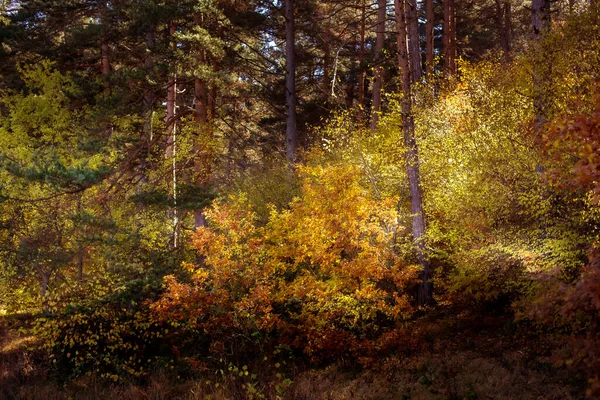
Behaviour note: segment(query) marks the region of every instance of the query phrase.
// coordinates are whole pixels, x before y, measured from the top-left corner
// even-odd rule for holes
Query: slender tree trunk
[[[359,60],[359,70],[360,72],[358,80],[358,113],[357,117],[360,124],[364,122],[365,93],[365,84],[366,74],[364,62],[365,62],[365,46],[366,24],[366,0],[362,0],[361,13],[360,35]]]
[[[216,116],[217,98],[217,88],[216,84],[210,85],[208,101],[209,111],[209,122],[212,122]],[[220,64],[214,59],[212,67],[214,73],[218,73],[221,69]]]
[[[346,108],[349,109],[353,107],[354,101],[355,92],[356,76],[353,72],[350,76],[349,81],[346,87],[346,91],[345,102]]]
[[[510,62],[511,40],[511,7],[510,0],[495,0],[496,10],[496,23],[500,39],[500,43],[503,51],[505,60]]]
[[[504,37],[505,43],[505,52],[507,60],[510,60],[511,56],[512,44],[512,11],[511,0],[505,0],[504,7],[504,23],[505,33]]]
[[[434,22],[435,17],[434,12],[434,4],[433,0],[425,0],[426,6],[426,72],[428,76],[433,74],[434,69]]]
[[[106,3],[102,1],[100,15],[101,23],[103,31],[101,39],[101,65],[102,81],[105,93],[108,93],[110,90],[109,77],[111,68],[110,67],[109,49],[108,38],[108,26],[110,26],[110,22],[108,18],[108,9]]]
[[[444,21],[443,40],[445,72],[450,75],[456,73],[456,26],[455,5],[454,0],[444,0]]]
[[[149,83],[151,73],[152,74],[154,66],[154,58],[153,53],[155,46],[155,36],[154,27],[150,27],[146,33],[146,49],[148,53],[144,61],[144,68],[147,75],[146,87],[144,89],[144,111],[146,115],[144,129],[145,141],[152,141],[152,118],[154,102],[154,95],[152,89],[147,86]]]
[[[286,93],[287,115],[286,140],[286,154],[287,160],[290,165],[296,161],[298,142],[296,108],[297,103],[296,90],[296,67],[295,44],[295,33],[294,0],[285,0],[285,17],[286,21],[285,25],[286,37]]]
[[[409,54],[410,60],[410,66],[412,70],[412,82],[420,82],[422,75],[422,60],[420,48],[420,39],[418,27],[418,17],[417,0],[405,0],[405,8],[408,37]]]
[[[178,248],[178,231],[179,219],[177,205],[177,184],[176,161],[176,131],[177,127],[175,115],[176,113],[176,101],[177,87],[176,76],[173,72],[169,77],[167,88],[167,98],[165,124],[167,129],[167,144],[165,152],[166,159],[171,160],[171,176],[170,181],[171,191],[171,195],[173,202],[173,207],[171,211],[172,221],[172,244],[174,248]],[[174,49],[176,46],[173,37],[177,27],[171,20],[169,23],[169,39]]]
[[[431,301],[432,295],[432,288],[430,280],[430,266],[425,256],[425,249],[423,238],[425,231],[425,223],[420,178],[418,150],[415,137],[415,128],[412,110],[412,86],[415,81],[412,73],[417,69],[410,65],[414,57],[410,57],[410,29],[408,29],[406,21],[408,4],[403,0],[395,0],[398,55],[398,62],[401,73],[401,81],[403,96],[402,101],[403,133],[406,150],[407,179],[408,179],[411,204],[412,230],[415,251],[418,261],[423,267],[420,276],[420,282],[417,299],[419,304],[424,305]]]
[[[381,94],[383,83],[383,50],[385,38],[385,28],[387,4],[387,0],[378,0],[378,13],[376,33],[375,62],[372,99],[371,114],[371,122],[370,126],[371,130],[375,130],[379,118],[379,114],[381,110]]]
[[[327,8],[323,17],[327,18],[327,22],[323,34],[323,50],[324,54],[323,65],[323,78],[322,91],[328,100],[331,92],[330,89],[330,84],[331,54],[331,17],[329,12],[329,8],[326,6]]]
[[[533,29],[534,37],[537,41],[541,40],[542,35],[547,32],[550,26],[550,0],[532,0],[532,25]]]
[[[203,139],[208,133],[210,136],[209,107],[209,90],[205,80],[196,76],[194,88],[195,119],[197,131],[197,139],[194,148],[195,158],[194,163],[195,183],[199,185],[202,189],[207,189],[210,177],[210,155],[204,145]],[[194,219],[194,227],[197,229],[206,225],[206,219],[203,209],[196,209],[193,211]],[[200,49],[196,60],[199,67],[207,64],[205,49]],[[194,21],[197,26],[201,26],[202,22],[202,17],[199,13],[195,13],[194,17]]]
[[[167,158],[172,158],[173,154],[173,132],[175,117],[175,99],[176,93],[175,74],[171,73],[169,76],[167,86],[167,95],[166,112],[165,121],[167,141],[166,154]],[[169,25],[169,41],[172,42],[176,28],[174,23],[170,20]]]
[[[197,129],[197,141],[194,148],[195,157],[194,166],[195,178],[196,182],[203,189],[207,189],[210,173],[210,158],[209,153],[203,145],[203,139],[210,129],[208,105],[208,91],[206,83],[203,79],[195,78],[195,107],[196,109],[195,118]],[[194,217],[194,225],[196,229],[206,225],[206,221],[204,213],[202,209],[197,209],[193,211]],[[201,49],[198,59],[198,65],[203,65],[205,62],[205,52]]]
[[[144,60],[144,68],[146,75],[143,92],[143,107],[144,117],[143,136],[141,141],[144,147],[141,157],[137,180],[136,193],[142,193],[144,184],[148,182],[148,177],[146,172],[147,164],[147,154],[150,150],[151,143],[153,142],[153,121],[155,96],[151,84],[154,65],[154,58],[153,54],[155,47],[155,26],[150,26],[146,32],[146,48],[147,54]]]
[[[104,36],[101,45],[102,67],[102,71],[104,91],[106,92],[110,92],[110,86],[108,78],[110,74],[111,66],[110,68],[109,50],[109,46]]]
[[[102,35],[100,47],[101,47],[101,75],[104,92],[106,96],[110,95],[111,90],[110,79],[111,66],[110,65],[110,50],[108,40],[107,27],[109,23],[107,16],[107,11],[105,6],[101,15],[103,29],[104,31]],[[106,123],[104,130],[105,137],[110,137],[112,133],[112,127],[110,123]]]
[[[208,115],[208,89],[205,80],[201,79],[197,77],[195,80],[194,90],[195,88],[195,107],[196,109],[195,120],[200,130],[204,129],[209,120]],[[204,65],[206,61],[205,58],[205,51],[201,50],[197,58],[197,62],[199,66]]]
[[[537,46],[537,58],[534,62],[533,69],[533,103],[535,115],[535,124],[537,130],[548,120],[548,87],[551,76],[550,65],[542,54],[542,42],[543,36],[550,28],[550,0],[532,0],[532,24],[534,39]]]

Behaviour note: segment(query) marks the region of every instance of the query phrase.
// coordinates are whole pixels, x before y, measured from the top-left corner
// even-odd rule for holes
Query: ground
[[[17,330],[26,320],[6,318],[0,321],[0,399],[118,399],[122,400],[145,399],[200,399],[261,398],[302,399],[403,399],[423,400],[452,399],[582,399],[585,388],[577,374],[553,364],[552,355],[561,345],[560,337],[545,334],[541,337],[529,327],[513,323],[509,315],[486,315],[482,313],[463,312],[458,314],[441,311],[432,313],[412,322],[406,329],[417,337],[413,346],[371,361],[369,368],[361,368],[346,359],[326,366],[294,366],[288,373],[293,382],[285,391],[277,389],[272,382],[256,382],[253,392],[233,381],[216,386],[206,384],[204,377],[193,380],[181,381],[165,373],[157,372],[143,384],[112,385],[89,376],[60,386],[53,377],[41,352],[28,350],[36,339]]]

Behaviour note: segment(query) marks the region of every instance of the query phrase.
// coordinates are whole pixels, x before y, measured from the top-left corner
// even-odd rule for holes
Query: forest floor
[[[378,359],[367,369],[339,362],[321,368],[296,366],[290,377],[293,383],[284,391],[276,391],[273,382],[257,382],[254,394],[234,382],[226,382],[218,387],[205,385],[205,379],[178,381],[164,373],[156,373],[143,385],[112,385],[91,377],[82,378],[61,386],[54,381],[41,353],[27,349],[36,339],[19,332],[18,327],[24,323],[18,320],[0,319],[0,399],[42,399],[46,400],[113,399],[125,400],[142,399],[223,399],[252,398],[295,399],[410,399],[418,400],[453,399],[584,399],[585,384],[575,373],[553,365],[551,354],[560,348],[561,339],[549,336],[541,337],[514,324],[508,315],[486,316],[480,313],[462,313],[458,315],[443,312],[430,314],[412,322],[418,327],[419,344],[409,352],[403,351]]]

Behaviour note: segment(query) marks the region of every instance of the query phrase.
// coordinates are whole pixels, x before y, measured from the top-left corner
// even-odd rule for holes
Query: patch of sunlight
[[[11,340],[0,349],[0,353],[9,353],[22,348],[35,342],[36,338],[33,336],[27,336],[25,337],[15,338]]]

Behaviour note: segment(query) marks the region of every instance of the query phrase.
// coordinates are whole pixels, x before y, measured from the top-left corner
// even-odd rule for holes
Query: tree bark
[[[451,75],[456,73],[456,17],[454,0],[444,0],[444,19],[443,40],[445,71],[447,74]]]
[[[109,22],[107,16],[107,9],[105,3],[101,15],[103,30],[100,47],[101,51],[101,76],[104,93],[106,96],[110,95],[111,90],[110,79],[110,71],[111,73],[109,40],[107,31]],[[112,133],[112,128],[110,123],[107,123],[104,129],[105,136],[110,137]]]
[[[197,138],[194,147],[194,164],[195,184],[199,185],[203,190],[207,188],[210,177],[210,158],[206,148],[204,148],[202,138],[210,128],[209,115],[209,90],[206,81],[196,76],[194,84],[194,92],[195,118],[197,133],[196,131]],[[206,218],[202,209],[195,209],[193,212],[195,230],[206,225]],[[198,67],[202,66],[206,64],[206,49],[200,48],[196,60]],[[202,18],[199,13],[195,13],[194,17],[194,21],[197,26],[201,26],[202,22]]]
[[[208,103],[209,117],[209,121],[211,124],[216,116],[217,98],[217,88],[216,84],[212,84],[209,89]],[[212,69],[214,73],[218,73],[220,70],[220,65],[217,61],[213,61]]]
[[[433,74],[434,68],[434,21],[435,17],[434,12],[434,5],[433,0],[425,0],[426,4],[426,73],[428,76]]]
[[[551,75],[550,69],[550,65],[544,58],[542,54],[542,43],[543,35],[550,29],[550,0],[532,0],[532,25],[534,38],[537,48],[538,59],[534,60],[533,71],[533,102],[535,117],[535,126],[538,130],[547,121],[549,112],[548,108],[548,87]]]
[[[146,115],[144,128],[145,140],[150,142],[153,138],[151,128],[152,121],[152,111],[154,103],[154,97],[152,89],[148,85],[149,78],[153,71],[154,65],[154,60],[153,53],[155,46],[155,36],[154,27],[150,27],[146,33],[146,48],[147,54],[144,63],[144,67],[147,77],[146,87],[144,89],[144,111]]]
[[[365,46],[366,24],[366,0],[362,0],[361,9],[360,39],[359,56],[359,70],[360,72],[358,80],[358,112],[357,117],[360,124],[362,124],[364,120],[365,94],[365,84],[366,74],[364,62],[365,60]]]
[[[173,133],[175,117],[175,102],[176,90],[175,75],[170,72],[167,85],[167,95],[166,112],[165,121],[167,141],[166,152],[166,158],[173,158]],[[169,41],[172,42],[176,27],[174,23],[170,20],[169,25]]]
[[[376,34],[375,57],[375,63],[373,83],[370,129],[375,130],[379,118],[379,114],[381,110],[381,94],[383,83],[383,50],[385,38],[385,28],[387,4],[387,0],[378,0],[378,12]]]
[[[171,161],[171,175],[170,180],[171,192],[171,196],[173,203],[173,207],[171,211],[172,223],[172,244],[173,248],[178,248],[178,231],[179,219],[177,205],[177,182],[176,159],[176,120],[175,116],[176,110],[176,103],[177,85],[175,73],[171,73],[168,80],[167,89],[167,99],[165,123],[166,127],[167,143],[165,153],[166,158]],[[169,39],[173,48],[176,49],[176,44],[172,38],[177,28],[171,20],[169,23]]]
[[[420,283],[417,298],[419,305],[424,305],[430,302],[432,298],[432,286],[430,280],[430,266],[425,256],[425,247],[423,239],[425,232],[425,223],[420,178],[418,148],[416,143],[414,118],[412,111],[412,86],[415,81],[413,74],[417,69],[410,65],[415,58],[410,56],[410,37],[411,31],[407,25],[407,8],[411,6],[405,3],[406,0],[395,0],[396,21],[397,33],[398,64],[401,72],[401,84],[403,95],[402,100],[403,134],[406,151],[405,155],[411,205],[411,220],[415,254],[419,263],[423,268],[420,274]]]
[[[103,38],[101,45],[102,68],[103,84],[105,92],[110,92],[110,87],[108,78],[110,74],[111,66],[110,68],[109,50],[109,46],[106,37]]]
[[[506,61],[510,61],[511,57],[510,55],[511,49],[511,32],[512,28],[511,19],[511,5],[510,0],[495,0],[496,10],[496,24],[500,39],[500,44]]]
[[[100,16],[102,27],[102,34],[100,48],[101,46],[101,67],[102,81],[105,93],[108,93],[110,91],[109,76],[111,68],[110,67],[109,49],[108,38],[108,26],[110,26],[110,22],[108,18],[108,9],[106,3],[102,2]]]
[[[410,67],[412,71],[412,82],[420,82],[422,75],[422,61],[420,47],[420,38],[418,28],[418,19],[417,0],[405,0],[405,8],[408,37],[409,54],[410,62]]]
[[[147,163],[147,154],[150,150],[151,143],[153,142],[153,126],[154,106],[155,98],[151,83],[154,66],[154,58],[153,54],[155,47],[155,26],[149,26],[146,32],[146,56],[144,60],[144,68],[146,75],[143,92],[143,107],[144,117],[143,136],[141,141],[143,148],[138,172],[136,192],[141,194],[144,184],[148,182],[148,177],[146,173]]]
[[[330,94],[331,93],[330,86],[331,52],[331,18],[329,10],[329,6],[325,5],[326,8],[322,16],[322,17],[327,19],[324,29],[323,36],[323,51],[324,55],[323,62],[323,76],[322,91],[326,99],[329,100]]]
[[[286,46],[286,95],[287,115],[286,138],[286,157],[289,164],[295,163],[297,156],[297,143],[298,141],[296,108],[297,104],[296,89],[296,67],[295,44],[294,0],[285,0],[285,16]]]

